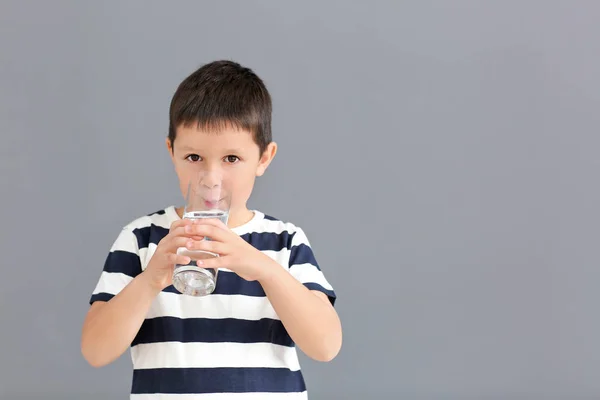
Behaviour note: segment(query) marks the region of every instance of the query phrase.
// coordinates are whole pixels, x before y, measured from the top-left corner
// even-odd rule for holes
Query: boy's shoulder
[[[255,220],[257,221],[257,225],[254,227],[259,227],[263,228],[266,232],[275,232],[273,233],[284,232],[293,233],[302,229],[299,226],[289,221],[280,219],[269,214],[264,213],[260,211],[254,210],[255,216]]]
[[[133,219],[128,221],[122,228],[124,230],[134,231],[156,227],[156,228],[169,229],[172,223],[179,218],[173,205],[162,209],[138,216]]]
[[[241,236],[253,246],[262,250],[291,250],[297,246],[302,245],[306,245],[311,246],[303,229],[295,223],[278,218],[277,217],[254,210],[255,216],[250,222],[241,227],[232,229],[235,232]]]

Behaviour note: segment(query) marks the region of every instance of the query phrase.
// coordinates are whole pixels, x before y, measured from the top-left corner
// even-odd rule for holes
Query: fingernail
[[[191,233],[192,231],[192,227],[189,225],[185,227],[185,231],[188,233]]]
[[[188,248],[192,248],[193,246],[193,241],[188,241],[186,245]]]
[[[202,265],[205,263],[201,260],[197,260],[196,263],[198,265]]]

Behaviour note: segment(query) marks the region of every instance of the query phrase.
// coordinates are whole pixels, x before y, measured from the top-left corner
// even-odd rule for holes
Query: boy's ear
[[[166,146],[170,156],[173,162],[174,155],[173,152],[173,147],[170,139],[167,136],[166,141]]]
[[[271,142],[267,147],[260,158],[256,173],[256,176],[262,176],[273,159],[277,151],[277,145],[275,142]]]

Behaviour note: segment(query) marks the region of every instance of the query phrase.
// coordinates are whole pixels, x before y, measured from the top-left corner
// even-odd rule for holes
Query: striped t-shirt
[[[194,297],[180,294],[173,286],[166,287],[155,299],[140,329],[131,345],[133,368],[131,399],[144,400],[167,399],[230,399],[235,400],[306,399],[306,387],[300,368],[295,346],[259,283],[247,281],[226,268],[219,271],[215,292],[205,297]],[[145,269],[159,242],[168,232],[171,224],[179,218],[173,205],[153,214],[139,218],[124,227],[110,250],[98,283],[90,299],[90,304],[96,301],[108,301]],[[325,293],[333,304],[337,296],[319,268],[306,236],[300,228],[254,210],[254,217],[247,223],[232,230],[253,246],[275,260],[307,288]]]

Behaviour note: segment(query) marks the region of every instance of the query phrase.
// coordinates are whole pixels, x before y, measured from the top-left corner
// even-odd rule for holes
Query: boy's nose
[[[204,186],[209,187],[207,188],[212,188],[220,186],[223,178],[222,173],[219,171],[209,170],[211,171],[204,171],[200,180],[200,183]]]

